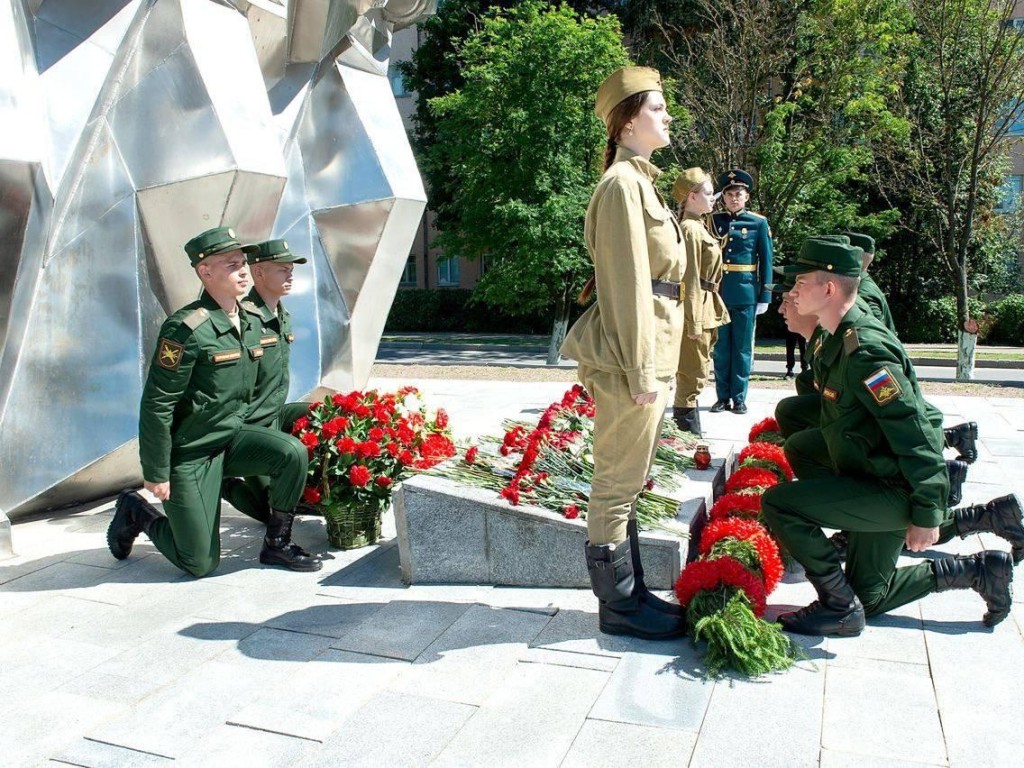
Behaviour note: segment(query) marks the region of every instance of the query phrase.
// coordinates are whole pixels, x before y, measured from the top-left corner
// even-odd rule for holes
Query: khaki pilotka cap
[[[275,239],[255,244],[244,246],[242,250],[246,253],[248,264],[253,265],[266,262],[306,264],[306,258],[294,255],[290,251],[287,241],[282,239]]]
[[[705,182],[712,182],[711,176],[699,167],[691,167],[682,172],[677,178],[673,186],[673,196],[677,203],[682,205],[691,191],[696,187]]]
[[[184,249],[190,260],[192,267],[196,267],[206,257],[234,250],[239,250],[243,247],[238,240],[235,231],[229,227],[217,227],[206,231],[192,238],[184,245]]]
[[[635,94],[650,91],[663,91],[660,73],[654,69],[646,67],[624,67],[610,74],[599,87],[596,95],[595,110],[596,116],[606,123],[610,114],[615,107],[625,99]]]

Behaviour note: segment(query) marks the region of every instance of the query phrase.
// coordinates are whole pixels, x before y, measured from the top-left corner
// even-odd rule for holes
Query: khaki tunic
[[[587,520],[591,544],[616,544],[626,539],[626,526],[650,468],[666,404],[669,380],[676,371],[683,327],[681,302],[652,293],[652,279],[681,282],[685,266],[680,226],[652,184],[661,172],[648,161],[621,147],[596,189],[586,215],[585,238],[595,269],[597,301],[572,327],[561,349],[562,354],[579,362],[579,376],[595,399],[594,468]],[[649,392],[658,393],[655,403],[637,406],[632,397]]]
[[[597,301],[575,322],[562,346],[561,355],[598,370],[626,375],[631,396],[658,391],[658,380],[675,375],[684,322],[682,308],[678,301],[652,293],[652,279],[682,282],[685,262],[679,225],[652,183],[661,173],[652,163],[620,146],[614,162],[599,182],[588,208],[585,225],[585,240],[595,267]]]
[[[718,290],[704,290],[701,280],[719,286],[723,273],[721,248],[698,215],[684,213],[681,228],[686,255],[686,266],[684,275],[685,295],[683,302],[684,318],[684,333],[681,340],[680,358],[676,378],[675,407],[692,408],[697,406],[697,399],[709,376],[711,350],[716,340],[718,327],[729,322],[729,313]],[[695,340],[689,335],[698,335]]]

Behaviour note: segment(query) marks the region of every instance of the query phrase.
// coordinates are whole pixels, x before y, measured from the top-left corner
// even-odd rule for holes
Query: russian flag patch
[[[887,368],[883,367],[864,380],[864,384],[878,405],[885,405],[898,397],[901,393],[901,389],[898,383],[892,376]]]

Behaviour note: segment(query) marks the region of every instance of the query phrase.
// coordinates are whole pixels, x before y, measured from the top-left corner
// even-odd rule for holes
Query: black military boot
[[[975,532],[991,532],[1005,539],[1011,544],[1013,562],[1017,564],[1024,560],[1024,513],[1019,499],[1014,493],[991,500],[985,504],[972,505],[953,511],[957,532],[962,539]]]
[[[865,613],[862,605],[842,570],[838,568],[823,577],[807,577],[818,593],[819,599],[799,610],[779,615],[777,620],[784,630],[797,634],[831,636],[858,636],[865,626]]]
[[[322,561],[296,544],[291,542],[291,531],[295,513],[277,510],[272,507],[262,550],[259,558],[261,563],[271,565],[279,565],[295,571],[319,571],[322,567]]]
[[[977,451],[976,442],[978,435],[978,427],[976,422],[966,422],[943,430],[945,446],[957,450],[960,460],[972,465],[977,458]]]
[[[676,406],[674,405],[672,419],[680,430],[685,432],[689,432],[697,436],[701,436],[701,432],[698,408],[691,408]]]
[[[962,499],[962,486],[967,477],[968,467],[966,462],[959,460],[948,460],[946,463],[949,480],[949,493],[947,499],[947,507],[953,507],[960,503]]]
[[[718,413],[727,410],[731,410],[731,405],[730,401],[727,397],[726,399],[718,399],[710,408],[710,412],[714,413]]]
[[[119,495],[115,503],[115,512],[107,531],[107,543],[112,555],[120,561],[129,557],[135,540],[141,532],[148,533],[153,522],[162,517],[161,513],[136,492],[124,492]]]
[[[636,582],[630,543],[629,539],[617,545],[610,544],[591,546],[588,541],[585,545],[585,555],[593,591],[599,601],[599,630],[607,634],[626,635],[652,640],[670,639],[684,635],[683,617],[656,610],[652,604],[641,599],[636,590]]]
[[[1010,611],[1012,602],[1013,561],[1006,552],[987,550],[973,555],[951,557],[932,561],[938,592],[954,589],[973,589],[984,598],[988,611],[984,614],[983,623],[987,626],[994,626],[1006,618]]]
[[[683,608],[679,604],[662,599],[651,592],[645,583],[643,566],[641,561],[638,531],[638,526],[635,519],[630,519],[627,525],[627,533],[630,546],[634,578],[634,594],[638,596],[642,602],[646,603],[658,611],[679,617],[683,616]]]

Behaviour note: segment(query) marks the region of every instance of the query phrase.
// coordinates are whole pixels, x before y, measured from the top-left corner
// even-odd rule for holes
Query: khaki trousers
[[[580,379],[595,400],[594,449],[594,472],[587,516],[590,545],[619,544],[627,538],[626,528],[630,517],[635,515],[634,505],[646,482],[653,460],[668,396],[668,377],[659,381],[658,395],[655,403],[639,406],[630,395],[627,379],[623,374],[601,371],[581,364],[578,368]]]
[[[678,408],[697,408],[698,398],[709,377],[711,352],[718,338],[718,329],[715,328],[701,333],[698,339],[692,339],[684,333],[681,344],[678,370],[676,376],[676,384],[673,405]]]

